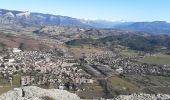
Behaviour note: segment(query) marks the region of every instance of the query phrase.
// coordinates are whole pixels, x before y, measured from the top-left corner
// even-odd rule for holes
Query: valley
[[[47,89],[55,89],[66,90],[76,94],[83,99],[88,99],[113,98],[119,95],[127,95],[137,93],[157,94],[161,93],[170,95],[169,88],[170,90],[170,54],[169,56],[170,48],[170,36],[166,34],[154,34],[147,32],[130,31],[130,30],[107,28],[97,28],[82,24],[78,19],[60,16],[48,15],[36,13],[19,12],[15,11],[2,10],[0,16],[0,89],[0,95],[14,88],[28,86],[36,86]],[[40,17],[49,18],[47,22]],[[64,18],[61,22],[56,19]]]

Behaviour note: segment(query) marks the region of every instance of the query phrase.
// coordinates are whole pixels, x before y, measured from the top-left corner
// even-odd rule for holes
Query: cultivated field
[[[154,64],[170,64],[170,55],[161,54],[157,54],[155,55],[148,56],[150,55],[148,55],[143,58],[139,59],[140,62]]]
[[[8,82],[3,82],[2,76],[1,78],[0,76],[1,81],[0,82],[0,94],[1,94],[13,89],[13,88],[20,87],[20,75],[15,75],[12,82],[13,83],[11,87],[11,84]]]

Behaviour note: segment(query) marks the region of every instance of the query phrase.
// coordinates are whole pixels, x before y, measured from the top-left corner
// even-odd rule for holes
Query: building
[[[27,86],[32,84],[34,80],[34,78],[30,76],[21,76],[21,85],[23,86]]]
[[[12,52],[14,53],[18,53],[22,51],[23,50],[21,50],[17,48],[13,48]]]
[[[115,70],[120,74],[123,73],[123,68],[119,68]]]

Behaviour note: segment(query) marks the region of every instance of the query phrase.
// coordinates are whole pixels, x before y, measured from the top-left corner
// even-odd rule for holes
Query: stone
[[[80,100],[80,96],[79,98],[76,94],[70,93],[69,92],[65,90],[51,89],[44,89],[34,86],[27,86],[29,87],[25,87],[17,88],[1,95],[0,98],[0,100],[45,100],[42,98],[47,97],[49,97],[54,99],[55,100]]]

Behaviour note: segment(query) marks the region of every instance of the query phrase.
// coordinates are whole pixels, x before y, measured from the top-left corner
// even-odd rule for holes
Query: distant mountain
[[[37,26],[52,25],[69,26],[83,27],[98,28],[114,28],[116,26],[122,26],[132,24],[129,22],[120,22],[118,21],[114,22],[103,20],[86,20],[74,18],[69,17],[65,16],[57,15],[48,14],[36,13],[32,13],[25,11],[20,11],[10,10],[0,9],[0,24],[11,25],[19,25],[24,27],[31,26]]]
[[[52,25],[56,25],[71,26],[86,27],[90,27],[89,25],[85,23],[78,19],[65,16],[55,15],[48,14],[36,13],[24,12],[20,11],[16,11],[10,10],[0,9],[0,24],[14,25],[18,25],[26,27],[27,26],[35,26]]]
[[[119,26],[126,26],[131,24],[134,22],[126,22],[118,21],[114,21],[100,20],[88,20],[90,21],[86,20],[86,23],[90,26],[97,28],[115,28]]]
[[[136,31],[140,31],[152,33],[157,34],[170,34],[170,23],[168,23],[164,21],[145,22],[125,22],[117,21],[113,22],[104,20],[85,20],[69,17],[65,16],[48,14],[36,13],[32,13],[25,11],[18,11],[10,10],[0,9],[0,25],[3,26],[7,25],[8,26],[16,26],[26,27],[33,26],[31,27],[39,26],[37,27],[44,26],[58,25],[63,26],[79,27],[88,28],[112,28],[119,29]]]
[[[88,25],[98,28],[111,28],[116,27],[114,26],[120,23],[121,22],[114,22],[103,20],[94,20],[92,21],[91,19],[89,22],[88,20]]]
[[[137,31],[141,31],[148,32],[156,34],[170,34],[170,23],[168,23],[165,21],[156,21],[152,22],[139,22],[133,23],[129,25],[121,26],[116,27],[116,28],[128,30]]]

